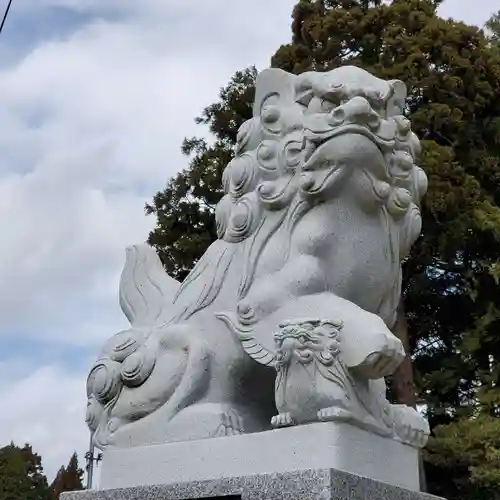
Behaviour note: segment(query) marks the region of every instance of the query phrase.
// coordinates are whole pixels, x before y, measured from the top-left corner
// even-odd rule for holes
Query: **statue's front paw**
[[[336,406],[332,406],[334,407],[329,407],[321,409],[317,412],[317,417],[319,421],[337,421],[341,420],[346,421],[352,419],[352,415],[350,411],[349,411],[344,408]]]
[[[282,427],[291,426],[295,424],[294,420],[289,412],[285,412],[287,413],[282,413],[272,417],[271,421],[271,425],[274,427]]]
[[[354,369],[354,372],[364,378],[373,379],[381,379],[392,374],[400,364],[404,358],[404,352],[400,352],[395,350],[390,349],[386,351],[376,352],[366,357],[364,361]]]

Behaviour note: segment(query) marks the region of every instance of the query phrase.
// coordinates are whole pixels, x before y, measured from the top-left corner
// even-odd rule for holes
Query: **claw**
[[[233,409],[230,409],[226,412],[221,414],[221,423],[216,433],[216,437],[238,435],[244,433],[243,420],[237,411]]]

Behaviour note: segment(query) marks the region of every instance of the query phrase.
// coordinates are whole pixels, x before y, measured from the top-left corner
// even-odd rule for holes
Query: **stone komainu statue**
[[[325,420],[342,420],[417,447],[424,446],[429,432],[427,422],[413,409],[386,401],[384,377],[392,373],[405,356],[401,342],[391,333],[401,292],[401,264],[421,230],[420,201],[427,188],[427,177],[417,165],[420,144],[403,113],[407,91],[401,81],[383,81],[358,68],[345,66],[325,73],[309,72],[296,76],[277,69],[264,70],[258,77],[252,119],[243,124],[238,133],[235,157],[222,174],[225,194],[216,208],[217,238],[182,284],[167,275],[153,249],[144,244],[129,248],[120,286],[120,304],[132,327],[115,335],[106,343],[89,376],[87,421],[97,447],[128,447],[260,431],[271,427]]]

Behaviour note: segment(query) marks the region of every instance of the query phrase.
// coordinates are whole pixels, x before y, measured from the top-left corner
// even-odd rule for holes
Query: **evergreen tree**
[[[50,487],[51,491],[51,500],[59,500],[60,494],[64,492],[83,490],[83,471],[79,466],[76,451],[71,457],[67,467],[62,466],[59,470],[53,482]]]
[[[0,500],[49,500],[49,491],[46,478],[44,474],[40,456],[33,452],[31,446],[27,444],[21,448],[12,443],[0,449]]]
[[[498,13],[493,14],[487,22],[485,26],[489,34],[490,40],[495,44],[500,45],[500,11],[496,12]]]
[[[488,499],[495,500],[500,498],[500,426],[497,418],[489,416],[482,415],[472,419],[463,418],[449,425],[441,426],[435,429],[435,435],[431,440],[425,453],[428,462],[427,473],[434,494],[444,497],[448,500],[481,500]]]

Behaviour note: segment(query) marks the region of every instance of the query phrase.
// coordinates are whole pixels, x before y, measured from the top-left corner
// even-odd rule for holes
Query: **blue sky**
[[[43,457],[49,477],[77,450],[83,458],[89,438],[84,424],[86,372],[103,341],[126,325],[116,298],[125,246],[144,240],[154,221],[144,216],[143,204],[187,163],[178,150],[183,137],[205,132],[192,121],[203,107],[212,102],[235,71],[255,63],[261,69],[267,66],[274,49],[288,40],[292,0],[224,1],[170,0],[15,0],[0,40],[0,127],[0,222],[3,243],[0,247],[0,401],[0,445],[11,441],[30,442]],[[446,0],[441,13],[481,25],[495,9],[496,0]],[[0,0],[0,11],[8,1]]]
[[[36,8],[19,9],[14,0],[8,19],[3,32],[4,40],[8,39],[7,43],[2,45],[2,64],[6,64],[4,52],[8,48],[17,58],[22,57],[35,48],[40,41],[59,40],[69,36],[83,24],[92,20],[93,16],[89,13],[79,12],[64,6],[48,6],[44,8]]]

